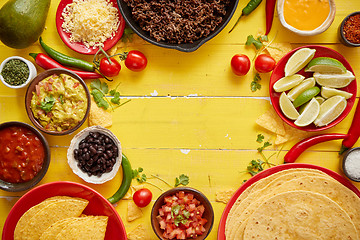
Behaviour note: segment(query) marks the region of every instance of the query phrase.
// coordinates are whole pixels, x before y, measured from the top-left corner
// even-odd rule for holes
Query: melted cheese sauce
[[[285,0],[284,5],[284,17],[286,22],[290,25],[299,30],[303,30],[308,31],[313,30],[320,26],[327,18],[330,11],[330,7],[329,0]]]

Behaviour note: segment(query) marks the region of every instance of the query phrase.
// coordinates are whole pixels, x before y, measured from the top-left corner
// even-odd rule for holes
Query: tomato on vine
[[[100,61],[99,67],[99,71],[103,74],[108,77],[113,77],[118,75],[121,69],[121,65],[120,64],[117,60],[113,58],[103,57]]]
[[[145,69],[147,65],[147,59],[145,55],[141,52],[136,50],[130,50],[126,55],[125,61],[125,65],[129,70],[137,72],[141,71]]]

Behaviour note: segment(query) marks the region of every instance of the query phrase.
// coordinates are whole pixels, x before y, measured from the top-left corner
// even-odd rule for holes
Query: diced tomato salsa
[[[7,182],[16,183],[25,182],[30,180],[41,170],[45,155],[44,148],[42,143],[35,133],[25,127],[16,126],[12,126],[0,130],[0,179]]]
[[[204,226],[207,221],[203,216],[205,209],[201,202],[196,199],[193,194],[189,193],[185,193],[184,191],[180,191],[172,196],[165,197],[164,201],[164,205],[159,209],[159,215],[156,217],[160,225],[160,228],[164,230],[163,237],[169,239],[184,239],[195,238],[203,234],[206,230]]]

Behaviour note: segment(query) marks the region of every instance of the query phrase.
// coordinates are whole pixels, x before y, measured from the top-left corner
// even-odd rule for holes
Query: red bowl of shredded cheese
[[[58,7],[56,15],[56,24],[57,30],[61,38],[66,45],[73,50],[79,53],[92,55],[96,53],[100,46],[106,51],[115,45],[119,41],[123,34],[125,26],[125,22],[118,8],[117,1],[115,0],[61,0]]]

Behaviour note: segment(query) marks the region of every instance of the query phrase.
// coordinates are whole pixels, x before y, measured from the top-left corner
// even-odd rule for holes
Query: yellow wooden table
[[[257,33],[265,30],[265,1],[249,16],[243,18],[237,28],[230,35],[228,32],[246,3],[241,0],[234,17],[226,28],[213,39],[191,54],[158,47],[138,39],[116,51],[136,49],[141,51],[148,57],[148,65],[145,71],[138,73],[131,72],[124,67],[113,83],[109,83],[111,88],[120,83],[120,93],[126,98],[132,98],[131,102],[113,112],[113,125],[110,129],[121,141],[124,153],[128,156],[133,168],[142,167],[148,176],[155,174],[172,183],[176,177],[183,173],[190,177],[190,186],[198,189],[204,193],[212,203],[215,211],[215,221],[213,229],[208,239],[216,239],[218,224],[225,204],[215,201],[215,193],[220,190],[237,189],[245,179],[250,178],[249,174],[243,173],[251,160],[261,158],[256,149],[261,145],[255,141],[258,133],[264,134],[266,140],[274,141],[273,136],[255,124],[255,120],[270,107],[268,88],[270,74],[262,74],[261,91],[251,92],[250,85],[254,74],[252,71],[244,77],[235,76],[230,69],[230,59],[234,54],[243,53],[252,58],[255,53],[254,48],[243,45],[248,35]],[[295,35],[282,27],[276,14],[269,39],[276,37],[274,42],[289,42],[295,47],[310,44],[324,45],[341,53],[353,67],[356,76],[360,76],[360,48],[348,48],[339,43],[337,35],[338,27],[343,18],[350,13],[360,9],[360,0],[336,0],[337,13],[334,22],[326,32],[312,37],[303,37]],[[72,173],[67,163],[66,151],[74,134],[66,136],[46,136],[51,147],[51,162],[47,174],[38,185],[54,181],[72,181],[85,184],[97,190],[105,197],[110,197],[119,187],[122,177],[121,170],[113,180],[101,185],[88,184]],[[25,111],[24,102],[25,89],[18,90],[10,89],[0,84],[0,123],[14,120],[30,123]],[[341,144],[339,140],[316,145],[301,155],[297,162],[310,163],[325,167],[340,173],[338,151]],[[43,35],[44,41],[56,49],[70,55],[90,60],[92,57],[81,55],[67,48],[58,35],[55,25],[55,14],[59,0],[53,0],[50,9]],[[156,239],[150,225],[151,205],[143,209],[144,215],[141,219],[130,222],[126,221],[128,200],[123,200],[115,205],[128,232],[141,223],[145,225],[152,239]],[[0,228],[1,230],[11,207],[25,192],[15,193],[0,191]],[[9,56],[17,55],[30,59],[28,52],[42,52],[38,42],[23,50],[11,49],[0,43],[0,62]],[[267,148],[265,152],[267,156],[276,153],[271,159],[272,163],[281,164],[286,153],[299,139],[280,146]],[[346,133],[351,123],[355,108],[338,126],[324,132],[331,133]],[[149,185],[145,185],[153,192],[153,203],[162,192]],[[150,180],[164,189],[169,189],[162,181]],[[77,132],[88,126],[86,122]],[[1,0],[0,7],[7,1]],[[39,72],[44,70],[38,67]]]

